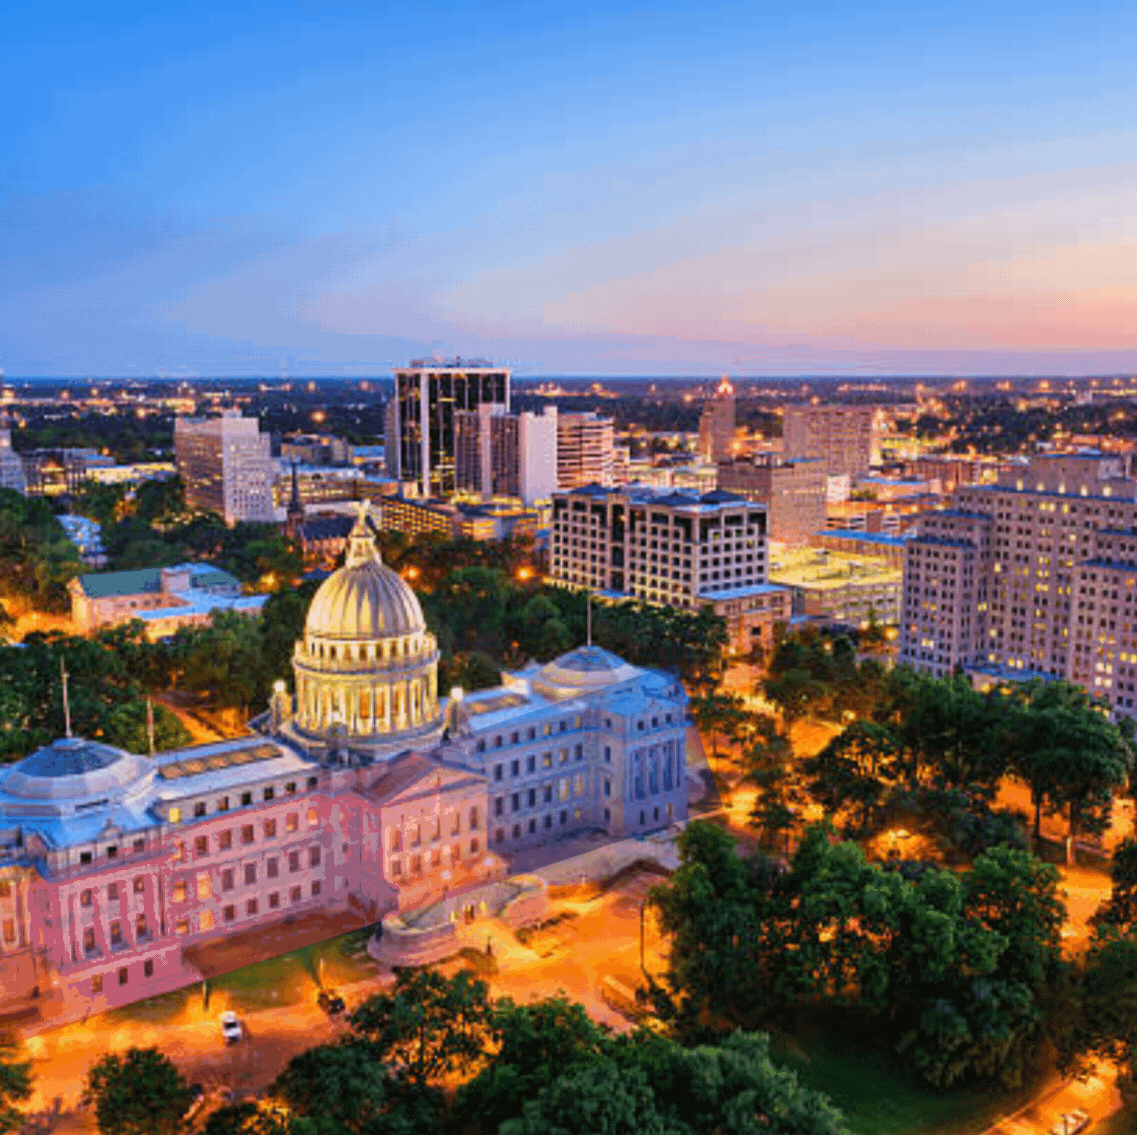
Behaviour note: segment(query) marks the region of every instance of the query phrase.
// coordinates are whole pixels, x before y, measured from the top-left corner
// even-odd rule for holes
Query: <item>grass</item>
[[[366,953],[366,943],[371,931],[363,929],[234,970],[210,980],[208,986],[211,1005],[224,1003],[239,1011],[250,1011],[296,1004],[315,999],[318,975],[322,974],[323,984],[328,987],[346,985],[375,975],[377,966]],[[108,1019],[117,1022],[163,1023],[177,1017],[192,998],[201,998],[201,983],[196,983],[183,989],[129,1005],[109,1012]]]
[[[995,1088],[966,1087],[940,1091],[925,1085],[903,1072],[890,1052],[876,1047],[871,1037],[803,1028],[796,1037],[773,1034],[774,1059],[795,1071],[803,1084],[825,1093],[842,1112],[852,1135],[975,1135],[1028,1102],[1034,1093],[1032,1086],[1011,1094]]]

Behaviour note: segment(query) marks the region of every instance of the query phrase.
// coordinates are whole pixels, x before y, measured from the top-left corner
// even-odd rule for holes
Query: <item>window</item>
[[[194,816],[198,818],[206,816],[206,806],[205,802],[197,802],[194,806]]]
[[[275,858],[269,858],[266,862],[266,877],[271,878],[277,878],[279,873],[278,866],[278,860]]]
[[[96,951],[95,933],[94,928],[85,928],[83,934],[83,940],[84,950],[87,954]]]
[[[226,796],[219,799],[217,803],[217,812],[227,812],[230,806],[229,797]]]
[[[133,879],[133,892],[136,894],[143,894],[145,891],[145,877],[141,876],[138,876]]]
[[[117,901],[119,897],[118,883],[109,883],[107,889],[107,897],[108,901]]]
[[[535,755],[529,755],[526,759],[526,770],[529,774],[535,772],[536,764],[536,759]]]
[[[309,865],[313,867],[320,865],[320,849],[317,845],[309,848]]]
[[[8,944],[14,943],[16,939],[15,926],[14,919],[9,918],[3,920],[3,928],[2,933],[3,941]]]
[[[182,841],[177,841],[175,851],[175,859],[180,862],[184,862],[186,857],[185,848],[185,843]]]
[[[294,851],[289,853],[289,868],[290,872],[294,873],[300,870],[300,861],[299,852]]]
[[[118,848],[117,849],[117,845],[111,845],[106,848],[106,854],[108,858],[112,858],[116,857]]]
[[[511,810],[514,812],[519,811],[521,806],[519,793],[513,793],[511,796]]]
[[[552,766],[552,752],[548,752],[542,755],[542,767],[548,768]]]
[[[312,897],[318,897],[321,892],[321,885],[320,881],[314,881],[311,885],[311,891]]]
[[[148,978],[153,977],[154,971],[154,963],[152,959],[148,959],[143,962],[144,977]]]
[[[214,918],[213,911],[209,909],[204,909],[200,915],[200,929],[203,931],[209,931],[213,929],[214,925]]]
[[[289,833],[298,831],[299,821],[299,817],[297,813],[291,813],[286,816],[285,829]]]
[[[258,911],[258,903],[256,898],[249,898],[246,903],[246,911],[247,915],[252,916],[256,915]]]
[[[231,922],[235,920],[235,907],[232,905],[228,905],[223,908],[223,919],[227,922]]]
[[[511,776],[516,777],[520,774],[520,763],[518,759],[511,760]]]
[[[175,881],[173,888],[173,901],[176,903],[185,902],[187,898],[187,886],[185,881]]]
[[[252,792],[245,792],[241,794],[240,800],[241,806],[248,806],[252,804]]]
[[[103,976],[99,974],[93,976],[91,982],[91,990],[92,994],[101,994],[103,991]]]
[[[204,900],[212,897],[212,879],[210,873],[202,873],[197,876],[196,885],[196,892],[198,900]]]
[[[574,751],[574,758],[578,761],[583,760],[583,744],[576,744]]]
[[[168,819],[170,823],[179,823],[181,820],[181,811],[180,807],[170,807],[168,814]]]
[[[140,838],[133,841],[132,848],[135,853],[139,853],[145,850],[145,838]]]
[[[229,850],[232,846],[232,832],[229,830],[220,831],[218,838],[220,850]]]
[[[148,933],[148,927],[145,914],[140,914],[136,916],[135,925],[135,930],[136,938],[143,939],[147,937]]]
[[[263,794],[263,798],[265,802],[271,802],[274,798],[274,788],[270,786],[264,789]]]
[[[232,869],[226,869],[222,871],[222,891],[228,891],[234,889],[234,875]]]
[[[118,985],[125,986],[128,982],[128,967],[120,967],[117,972]]]
[[[308,790],[315,789],[318,785],[318,777],[316,776],[307,777],[306,786]]]
[[[519,839],[521,835],[521,824],[514,824],[512,830],[512,837],[515,839]]]
[[[275,909],[279,908],[280,902],[280,897],[279,892],[271,892],[268,896],[268,905],[270,909]]]
[[[503,765],[499,763],[494,765],[494,781],[500,781],[503,777]]]
[[[242,826],[241,832],[242,844],[248,845],[254,843],[255,839],[255,830],[254,825],[251,824]]]
[[[209,851],[208,844],[208,837],[202,836],[195,839],[195,852],[198,857],[207,856]]]
[[[287,782],[285,785],[285,790],[286,794],[295,794],[297,790],[297,786],[296,782]]]
[[[253,885],[256,881],[256,864],[246,864],[244,868],[244,879],[245,885]]]
[[[498,843],[502,843],[505,838],[505,834],[504,829],[498,828],[495,832],[495,841]]]
[[[309,808],[307,814],[307,825],[310,830],[317,825],[317,813],[315,808]]]
[[[477,806],[471,806],[469,813],[469,830],[474,831],[478,829],[479,823],[479,812]]]
[[[475,857],[479,852],[479,840],[475,838],[470,841],[470,854]]]
[[[300,886],[293,886],[290,891],[290,898],[292,902],[300,902],[302,898],[302,890]]]
[[[277,829],[277,823],[275,819],[270,819],[265,821],[263,826],[264,836],[267,839],[273,839],[276,837]]]

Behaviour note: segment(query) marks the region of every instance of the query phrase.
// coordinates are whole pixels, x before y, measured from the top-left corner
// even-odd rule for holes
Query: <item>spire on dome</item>
[[[369,518],[370,502],[365,499],[358,502],[358,516],[348,538],[344,566],[348,568],[357,567],[372,561],[382,562],[374,537],[374,533]]]

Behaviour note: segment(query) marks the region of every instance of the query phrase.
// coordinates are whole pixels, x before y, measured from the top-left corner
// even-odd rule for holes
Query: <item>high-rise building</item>
[[[449,499],[456,490],[456,457],[455,412],[474,411],[483,403],[500,404],[508,413],[510,402],[510,371],[479,360],[466,362],[457,359],[447,363],[435,364],[416,359],[409,367],[394,370],[395,393],[386,413],[388,474],[400,482],[404,493],[409,496]]]
[[[766,504],[770,539],[794,546],[808,544],[812,537],[826,529],[826,495],[827,477],[823,463],[815,458],[784,459],[774,454],[759,454],[750,459],[724,462],[718,465],[718,488]]]
[[[787,458],[800,457],[820,458],[825,464],[826,470],[831,475],[849,473],[855,476],[868,471],[873,461],[876,408],[872,406],[836,404],[786,406],[783,417],[783,453]]]
[[[274,518],[273,494],[278,468],[271,456],[271,437],[266,433],[260,433],[258,419],[242,417],[233,412],[215,418],[176,418],[174,432],[176,464],[185,486],[187,505],[192,509],[216,512],[230,525],[240,522],[272,522]]]
[[[27,493],[27,482],[23,463],[19,455],[12,448],[10,426],[6,419],[0,418],[0,488],[9,488],[21,493]]]
[[[614,482],[613,472],[614,454],[614,419],[592,412],[559,414],[557,421],[557,487],[566,490],[593,484],[612,486]]]
[[[790,592],[767,583],[767,531],[765,506],[723,491],[699,494],[634,486],[618,489],[590,485],[554,494],[550,557],[550,577],[561,585],[588,589],[610,599],[629,598],[695,611],[707,603],[727,619],[731,648],[742,655],[758,644],[768,647],[775,623],[790,618]]]
[[[1026,469],[1004,472],[996,483],[963,485],[956,490],[952,509],[925,514],[906,547],[900,661],[920,670],[943,676],[957,667],[1012,676],[1064,678],[1107,700],[1119,715],[1137,716],[1137,483],[1130,475],[1128,456],[1082,452],[1036,456]]]
[[[702,460],[713,464],[730,460],[735,454],[735,438],[736,416],[734,387],[724,374],[711,401],[705,405],[699,421],[699,452]]]
[[[518,456],[519,468],[518,475],[520,499],[530,507],[540,501],[549,501],[557,488],[558,466],[558,415],[556,406],[545,406],[543,413],[524,412],[520,413]]]

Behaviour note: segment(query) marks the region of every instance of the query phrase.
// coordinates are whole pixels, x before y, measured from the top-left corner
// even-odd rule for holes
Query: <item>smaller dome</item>
[[[104,793],[115,793],[130,786],[148,772],[149,766],[144,758],[105,744],[80,738],[62,738],[38,750],[13,766],[0,781],[0,792],[9,796],[31,799],[76,799]]]
[[[425,630],[426,626],[420,603],[410,586],[395,572],[381,562],[364,506],[351,532],[344,566],[333,573],[321,586],[312,600],[306,619],[306,634],[333,639],[371,640],[417,634]]]
[[[613,653],[602,648],[590,645],[577,648],[562,655],[542,667],[533,684],[555,696],[571,695],[575,691],[586,688],[596,688],[628,681],[640,675],[642,671]]]

